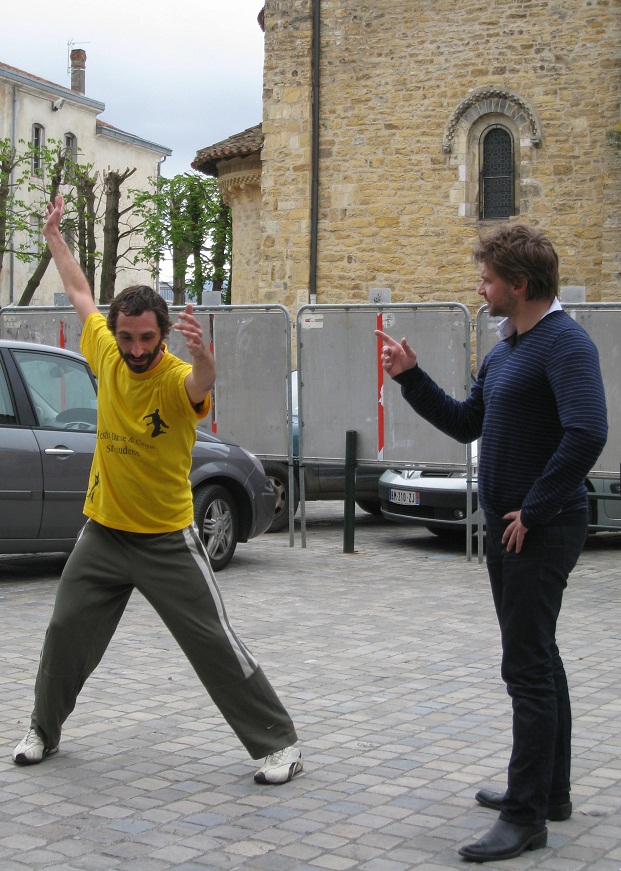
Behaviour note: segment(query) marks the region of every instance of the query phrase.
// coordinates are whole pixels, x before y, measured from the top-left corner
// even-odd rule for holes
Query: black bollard
[[[346,431],[346,438],[345,463],[345,492],[344,515],[344,536],[343,553],[354,553],[354,536],[355,502],[356,459],[357,447],[357,431]]]

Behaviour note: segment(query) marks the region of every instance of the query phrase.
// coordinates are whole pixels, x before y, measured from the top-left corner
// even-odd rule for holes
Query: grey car
[[[84,358],[72,351],[41,345],[3,340],[0,344],[0,553],[69,552],[85,519],[82,511],[96,436],[97,383]],[[275,508],[274,492],[259,460],[241,447],[221,441],[198,426],[190,477],[193,493],[195,518],[215,571],[224,568],[233,556],[238,542],[244,542],[266,531],[271,524]]]

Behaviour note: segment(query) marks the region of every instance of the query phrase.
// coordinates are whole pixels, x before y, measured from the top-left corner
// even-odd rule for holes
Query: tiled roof
[[[29,85],[51,95],[60,96],[90,107],[100,112],[105,109],[105,104],[94,100],[81,93],[63,85],[60,85],[0,61],[0,76],[27,86]]]
[[[221,160],[247,156],[261,151],[263,144],[262,124],[258,124],[211,146],[197,151],[195,159],[191,164],[192,168],[209,175],[216,176],[216,163]]]
[[[168,147],[151,142],[142,138],[126,132],[100,119],[97,119],[96,126],[96,133],[99,135],[107,135],[115,139],[129,143],[155,151],[167,156],[172,155],[172,150]]]
[[[64,86],[57,85],[57,84],[45,79],[2,62],[0,62],[0,68],[10,72],[17,73],[44,85],[52,85],[56,87],[61,87],[65,90],[70,91],[71,89]]]
[[[4,73],[5,77],[26,85],[31,85],[54,96],[61,96],[95,110],[97,114],[105,110],[105,104],[87,97],[79,92],[52,82],[4,63],[0,61],[0,76]],[[124,131],[98,118],[96,122],[96,132],[110,135],[120,140],[164,154],[168,156],[172,154],[172,150],[165,146],[160,145]]]

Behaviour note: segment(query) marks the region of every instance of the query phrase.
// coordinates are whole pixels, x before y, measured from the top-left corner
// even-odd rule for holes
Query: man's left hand
[[[502,519],[510,521],[502,537],[502,543],[506,545],[507,553],[514,549],[516,553],[520,553],[525,536],[529,529],[523,525],[521,519],[521,510],[509,512]]]
[[[194,357],[201,357],[206,356],[209,352],[203,338],[203,334],[201,326],[198,320],[194,317],[192,304],[187,304],[184,311],[179,313],[179,322],[174,325],[174,329],[181,332],[186,342],[189,353]]]

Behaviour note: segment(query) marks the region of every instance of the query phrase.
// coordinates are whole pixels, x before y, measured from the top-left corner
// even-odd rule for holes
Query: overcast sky
[[[69,88],[68,43],[86,52],[86,96],[106,104],[101,119],[128,132],[174,150],[163,165],[162,172],[166,177],[189,170],[196,152],[262,121],[263,34],[256,20],[263,4],[258,0],[71,0],[14,0],[0,30],[0,61]]]

